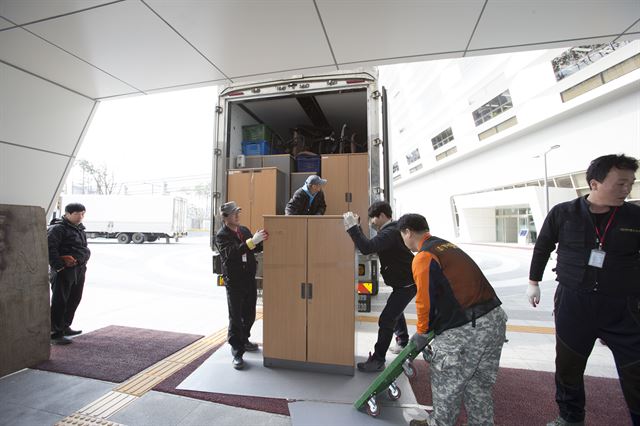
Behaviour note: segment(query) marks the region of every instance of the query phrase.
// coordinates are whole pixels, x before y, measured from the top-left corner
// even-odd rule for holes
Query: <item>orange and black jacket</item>
[[[432,236],[428,232],[422,243],[420,251],[416,255],[412,263],[412,270],[417,287],[416,306],[418,320],[417,331],[423,334],[433,330],[437,336],[446,330],[457,327],[471,322],[475,327],[475,320],[486,314],[501,304],[494,290],[476,263],[463,251],[455,245],[445,240]]]

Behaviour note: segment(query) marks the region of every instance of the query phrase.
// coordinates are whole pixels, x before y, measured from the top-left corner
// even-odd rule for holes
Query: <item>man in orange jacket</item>
[[[475,262],[462,250],[454,244],[431,235],[426,219],[418,214],[406,214],[399,219],[397,226],[407,247],[417,253],[412,263],[413,276],[417,287],[416,308],[418,318],[417,332],[411,339],[419,348],[427,346],[427,333],[433,331],[436,336],[431,344],[432,356],[430,362],[432,397],[434,412],[429,420],[412,420],[410,425],[455,425],[462,401],[465,405],[469,424],[493,425],[493,405],[492,392],[498,369],[501,352],[505,339],[507,317],[494,290]]]

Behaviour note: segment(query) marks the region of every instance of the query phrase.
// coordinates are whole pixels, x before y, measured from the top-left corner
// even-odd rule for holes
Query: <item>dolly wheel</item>
[[[380,412],[380,410],[376,402],[375,397],[371,397],[367,402],[366,409],[367,414],[373,417],[375,417],[379,416]]]
[[[401,391],[399,387],[394,383],[388,386],[387,393],[388,398],[392,401],[397,401],[401,396]]]
[[[402,364],[402,367],[406,376],[410,379],[412,379],[416,377],[417,373],[416,369],[414,367],[412,362],[408,360],[404,360],[406,361]]]

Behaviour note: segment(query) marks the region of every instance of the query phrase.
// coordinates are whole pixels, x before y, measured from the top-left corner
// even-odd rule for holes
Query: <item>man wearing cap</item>
[[[222,264],[222,273],[227,293],[228,309],[229,313],[228,342],[232,346],[233,367],[238,370],[244,367],[243,355],[245,351],[258,351],[258,345],[249,341],[250,331],[256,315],[257,287],[255,277],[257,264],[254,253],[262,251],[263,247],[262,242],[269,237],[265,230],[258,230],[253,236],[249,229],[241,225],[239,216],[241,209],[233,200],[221,206],[223,225],[217,233],[215,239],[215,243],[220,253]]]
[[[323,179],[316,175],[311,175],[306,180],[305,184],[295,192],[287,204],[285,211],[285,215],[324,215],[326,209],[326,205],[322,188],[327,183],[327,179]]]

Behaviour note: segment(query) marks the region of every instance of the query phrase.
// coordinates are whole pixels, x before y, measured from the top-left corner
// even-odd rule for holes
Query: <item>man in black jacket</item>
[[[634,158],[621,155],[605,155],[592,161],[585,175],[591,191],[587,196],[557,205],[549,213],[536,240],[530,270],[530,279],[527,294],[530,303],[535,307],[541,298],[539,285],[550,254],[558,243],[556,272],[558,284],[554,304],[556,332],[556,400],[559,407],[559,417],[549,425],[584,425],[585,399],[583,376],[589,355],[597,338],[602,339],[613,353],[623,392],[634,425],[640,424],[640,206],[625,202],[634,182],[638,161]]]
[[[327,179],[323,179],[316,175],[311,175],[306,179],[306,183],[296,191],[286,206],[285,211],[285,215],[324,215],[326,209],[326,205],[322,188],[327,183]]]
[[[249,341],[251,328],[255,320],[256,312],[257,290],[255,277],[257,265],[254,253],[262,251],[263,247],[262,242],[268,238],[268,234],[263,230],[258,230],[253,236],[249,229],[241,225],[239,216],[241,209],[235,202],[231,201],[221,205],[221,212],[224,223],[215,236],[215,243],[220,253],[222,264],[222,273],[227,294],[229,316],[228,341],[232,348],[233,362],[233,367],[238,370],[244,367],[243,355],[245,351],[258,351],[258,345]]]
[[[369,354],[368,361],[356,364],[359,370],[365,372],[375,372],[384,370],[386,353],[389,348],[394,332],[396,336],[396,347],[391,351],[398,354],[407,344],[409,339],[406,321],[403,313],[405,308],[416,295],[416,286],[414,282],[411,268],[413,255],[404,243],[396,222],[392,220],[392,210],[390,204],[384,201],[373,202],[367,212],[373,227],[378,230],[377,235],[371,239],[366,237],[358,224],[358,219],[351,211],[343,215],[345,228],[360,252],[365,255],[372,253],[377,253],[381,264],[381,273],[386,284],[393,289],[379,318],[379,323],[378,337],[373,354]]]
[[[51,344],[65,345],[73,342],[65,336],[79,335],[82,330],[74,330],[70,328],[77,308],[82,298],[86,272],[86,264],[90,257],[90,252],[82,222],[85,212],[85,207],[78,203],[71,203],[65,207],[65,213],[62,218],[53,220],[47,232],[49,261],[50,269],[50,281],[52,290],[51,307]]]

